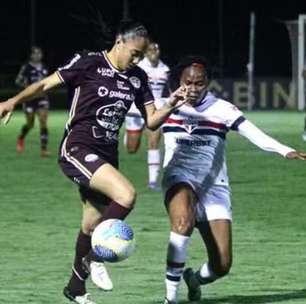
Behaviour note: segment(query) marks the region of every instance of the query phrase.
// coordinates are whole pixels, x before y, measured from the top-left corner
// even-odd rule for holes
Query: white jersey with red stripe
[[[160,60],[159,61],[157,66],[152,66],[151,62],[146,57],[139,62],[138,66],[143,69],[146,73],[148,77],[148,83],[154,97],[154,99],[159,99],[164,97],[168,97],[169,93],[165,96],[165,92],[167,92],[168,81],[169,67]],[[141,114],[137,107],[133,103],[128,113],[128,116],[137,116],[141,117]]]
[[[164,167],[164,181],[178,178],[182,181],[190,181],[191,184],[204,190],[213,185],[218,185],[229,186],[225,157],[225,141],[227,132],[231,129],[236,129],[239,124],[245,120],[241,111],[232,104],[222,99],[218,99],[209,92],[207,92],[205,97],[194,107],[186,105],[181,106],[175,113],[171,114],[162,127],[164,135],[165,148]]]

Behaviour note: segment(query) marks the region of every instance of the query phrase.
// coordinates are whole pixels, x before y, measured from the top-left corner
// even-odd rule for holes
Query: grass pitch
[[[278,155],[261,151],[234,133],[228,135],[228,165],[233,194],[232,198],[234,219],[233,230],[234,261],[230,276],[203,288],[203,304],[223,304],[306,303],[306,162],[285,160]],[[51,158],[41,159],[39,155],[39,138],[37,125],[27,138],[25,154],[19,155],[15,152],[16,136],[24,119],[23,114],[17,112],[7,127],[0,127],[0,156],[1,164],[0,187],[1,201],[0,224],[0,297],[3,304],[33,303],[38,304],[63,304],[69,302],[62,295],[62,289],[69,277],[74,251],[74,242],[80,225],[81,207],[76,186],[63,176],[56,162],[58,145],[62,135],[66,116],[64,112],[51,112],[49,120]],[[126,261],[108,267],[115,285],[112,293],[101,293],[89,282],[88,289],[97,303],[125,304],[161,303],[164,296],[164,279],[165,257],[169,228],[161,194],[149,191],[146,187],[146,153],[144,142],[138,155],[127,155],[121,146],[121,169],[135,185],[138,191],[138,201],[135,209],[128,219],[134,230],[137,240],[137,249],[134,255]],[[306,144],[300,139],[303,126],[303,113],[276,112],[253,112],[246,115],[253,122],[279,140],[299,150],[306,150]],[[195,231],[190,247],[188,265],[196,268],[207,258],[200,237]],[[186,303],[186,289],[183,283],[180,292],[180,303]]]

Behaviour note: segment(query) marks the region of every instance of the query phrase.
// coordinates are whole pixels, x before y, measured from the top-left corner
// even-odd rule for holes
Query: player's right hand
[[[12,115],[12,113],[14,109],[15,105],[13,100],[12,99],[8,99],[7,101],[0,103],[0,119],[3,124],[6,125],[9,121]]]
[[[187,102],[188,91],[188,87],[183,85],[182,85],[175,91],[171,93],[168,103],[169,106],[175,109],[178,108]]]

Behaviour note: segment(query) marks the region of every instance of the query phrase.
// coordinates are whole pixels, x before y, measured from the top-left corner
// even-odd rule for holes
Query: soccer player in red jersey
[[[84,268],[84,264],[89,271],[93,282],[101,288],[108,290],[112,289],[112,284],[110,280],[105,281],[105,266],[95,258],[91,250],[91,234],[97,224],[104,220],[112,218],[124,219],[133,208],[136,198],[136,192],[133,185],[118,169],[118,140],[119,130],[133,101],[142,113],[148,128],[156,130],[170,114],[183,104],[187,91],[186,87],[181,87],[171,94],[169,101],[161,109],[157,110],[154,105],[154,99],[148,85],[146,73],[137,65],[142,58],[148,43],[148,34],[146,29],[142,24],[130,21],[123,23],[118,29],[114,43],[110,51],[94,52],[85,52],[77,54],[65,65],[48,77],[32,84],[15,96],[0,104],[0,118],[8,118],[16,106],[43,94],[49,90],[62,84],[66,85],[72,98],[70,112],[60,149],[59,163],[65,175],[77,184],[84,204],[81,228],[76,243],[76,249],[72,275],[64,291],[64,295],[71,300],[80,304],[94,304],[86,291],[85,282],[88,275]]]

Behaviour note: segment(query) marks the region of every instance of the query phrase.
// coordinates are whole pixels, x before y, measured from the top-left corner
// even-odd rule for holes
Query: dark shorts
[[[90,148],[78,145],[78,146],[67,147],[64,141],[61,147],[61,154],[59,160],[59,164],[61,168],[65,175],[79,186],[80,195],[83,202],[87,201],[91,202],[94,206],[103,205],[109,205],[110,199],[104,195],[90,188],[89,185],[90,180],[93,175],[97,170],[101,166],[106,163],[109,163],[116,168],[118,168],[118,163],[114,161],[108,161],[91,149]]]
[[[23,111],[26,113],[34,113],[38,111],[43,110],[48,111],[49,109],[49,100],[45,98],[43,99],[35,99],[27,102],[23,104]]]

